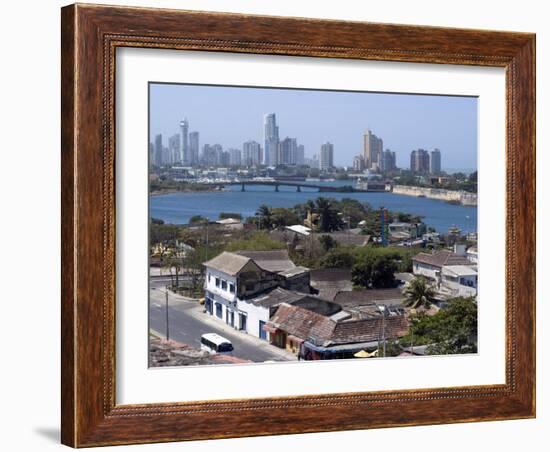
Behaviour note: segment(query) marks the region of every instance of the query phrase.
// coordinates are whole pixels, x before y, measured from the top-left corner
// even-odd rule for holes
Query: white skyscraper
[[[189,144],[190,164],[193,165],[198,165],[199,163],[199,132],[195,131],[190,133],[189,134]]]
[[[264,115],[264,164],[268,166],[275,166],[279,163],[278,159],[279,141],[279,131],[276,122],[276,115],[273,113]]]
[[[233,149],[229,149],[229,164],[232,166],[241,166],[242,158],[242,154],[240,149],[231,148]]]
[[[383,140],[372,133],[370,129],[365,132],[364,136],[363,149],[363,156],[365,163],[366,169],[371,169],[378,170],[381,165],[381,160],[383,149]]]
[[[181,137],[180,141],[181,151],[181,160],[184,165],[191,165],[191,157],[189,151],[189,144],[188,137],[189,123],[187,119],[188,118],[184,118],[180,123]]]
[[[333,159],[334,157],[334,147],[332,143],[328,142],[321,146],[319,165],[319,170],[326,171],[335,166],[334,165]]]
[[[244,143],[243,146],[242,163],[246,166],[256,166],[261,164],[261,144],[255,141],[251,140]]]

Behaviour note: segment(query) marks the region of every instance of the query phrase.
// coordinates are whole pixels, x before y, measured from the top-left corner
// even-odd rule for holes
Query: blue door
[[[267,334],[263,327],[264,326],[266,322],[260,320],[259,323],[259,337],[262,339],[266,340],[267,338]]]

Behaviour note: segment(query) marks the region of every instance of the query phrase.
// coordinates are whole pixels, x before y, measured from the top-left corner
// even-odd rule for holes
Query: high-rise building
[[[242,156],[241,150],[239,149],[233,148],[229,150],[229,165],[232,166],[241,166]]]
[[[305,161],[305,150],[304,145],[299,145],[297,146],[296,161],[296,165],[304,165]]]
[[[148,151],[149,153],[149,166],[151,167],[155,164],[154,160],[155,156],[155,148],[154,144],[150,142]]]
[[[200,161],[199,160],[199,133],[200,132],[194,131],[189,134],[189,151],[191,159],[190,164],[193,165],[198,165]]]
[[[213,148],[214,162],[215,160],[214,166],[223,166],[224,157],[223,146],[219,144],[215,144],[211,147]]]
[[[279,147],[278,164],[292,165],[296,165],[297,147],[297,142],[296,138],[291,138],[287,137],[279,143]]]
[[[372,133],[372,132],[369,128],[365,133],[363,137],[363,156],[365,163],[365,168],[368,169],[379,170],[381,163],[381,157],[383,150],[383,140]]]
[[[244,143],[243,146],[242,160],[242,164],[246,166],[256,166],[261,164],[262,160],[261,149],[261,144],[255,141],[251,140]]]
[[[231,156],[229,151],[221,151],[221,153],[219,156],[219,166],[225,167],[230,166],[231,163],[230,162]]]
[[[332,143],[327,142],[321,146],[320,156],[319,163],[319,170],[326,171],[334,167],[333,159],[334,157],[334,147]]]
[[[418,173],[425,174],[429,173],[430,169],[430,157],[428,151],[423,149],[419,149],[411,151],[410,162],[410,171]]]
[[[380,170],[383,172],[387,172],[396,170],[396,154],[388,149],[386,149],[382,154],[380,164]]]
[[[189,153],[189,144],[188,137],[189,123],[187,118],[183,118],[180,124],[180,131],[181,137],[180,141],[181,149],[181,160],[184,165],[190,165],[191,161]]]
[[[169,159],[171,164],[177,164],[181,163],[180,148],[180,134],[175,134],[169,138]]]
[[[264,115],[264,163],[268,166],[275,166],[279,163],[278,159],[279,149],[279,130],[276,121],[276,115],[273,113]]]
[[[162,138],[162,134],[158,134],[155,136],[154,153],[154,164],[157,166],[162,166],[163,162],[163,149]]]
[[[440,150],[436,148],[432,152],[431,150],[430,161],[430,173],[433,174],[440,174],[441,172],[441,154]]]
[[[354,171],[358,171],[360,172],[365,170],[365,160],[363,156],[362,155],[358,155],[354,157],[353,162],[353,167]]]
[[[210,167],[216,167],[222,165],[223,157],[223,150],[221,145],[217,144],[212,145],[206,144],[203,147],[202,157],[201,160],[203,165]]]
[[[171,153],[169,147],[163,147],[162,158],[162,164],[165,165],[169,165],[172,163],[171,160]]]

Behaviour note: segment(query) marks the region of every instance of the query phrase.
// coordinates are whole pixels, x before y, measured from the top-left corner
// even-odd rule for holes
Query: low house
[[[477,293],[478,278],[477,271],[471,267],[462,265],[452,265],[450,266],[443,266],[441,273],[441,280],[439,288],[442,293],[450,297],[475,297]]]
[[[440,250],[430,254],[422,252],[416,255],[412,258],[413,270],[413,274],[417,276],[423,276],[438,282],[441,275],[441,270],[444,266],[455,265],[471,265],[471,262],[465,257],[448,250]]]
[[[349,292],[339,292],[334,299],[334,303],[340,305],[342,309],[351,314],[352,319],[362,319],[380,315],[382,307],[392,312],[405,312],[403,305],[405,298],[400,288],[389,288],[387,289],[372,289],[356,290]]]
[[[269,331],[272,344],[291,351],[298,354],[299,358],[309,360],[352,358],[354,354],[362,350],[377,350],[381,341],[404,336],[408,330],[408,321],[404,313],[397,313],[375,316],[358,320],[348,320],[338,321],[323,315],[290,304],[282,303],[264,328]]]
[[[315,297],[310,295],[294,291],[287,290],[280,287],[277,287],[251,298],[239,300],[237,306],[240,312],[246,313],[246,319],[248,325],[247,332],[262,339],[271,340],[269,334],[270,330],[265,327],[277,310],[281,304],[288,304],[322,316],[331,316],[337,314],[342,308],[338,305]]]
[[[466,250],[466,256],[469,261],[474,264],[478,264],[478,250],[477,245],[473,245],[475,246],[472,246]]]
[[[297,225],[286,226],[284,230],[303,236],[309,236],[312,231],[312,229],[306,226],[297,224]]]
[[[247,250],[245,251],[238,251],[237,254],[250,258],[261,268],[266,271],[277,274],[279,283],[277,284],[285,289],[299,291],[306,293],[310,293],[310,272],[308,268],[300,266],[296,266],[290,259],[287,250],[253,251]]]
[[[241,220],[237,218],[226,218],[218,220],[214,223],[221,225],[226,229],[233,230],[238,230],[243,229],[244,226]]]
[[[310,283],[312,288],[320,298],[327,300],[334,300],[335,296],[340,292],[353,290],[353,285],[351,279],[351,269],[331,268],[333,269],[319,269],[310,271]]]
[[[362,247],[367,245],[371,239],[370,235],[357,234],[352,232],[351,231],[342,231],[326,233],[316,233],[315,236],[318,240],[323,236],[330,236],[333,240],[341,245]]]
[[[388,223],[388,230],[390,238],[394,240],[406,240],[418,237],[418,230],[417,225],[413,223],[399,222]]]

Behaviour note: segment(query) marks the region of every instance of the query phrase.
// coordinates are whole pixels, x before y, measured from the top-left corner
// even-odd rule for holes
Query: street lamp
[[[383,357],[386,357],[386,342],[385,325],[385,321],[387,310],[387,309],[385,305],[378,305],[377,307],[380,312],[381,312],[382,316],[382,332],[383,352]]]

